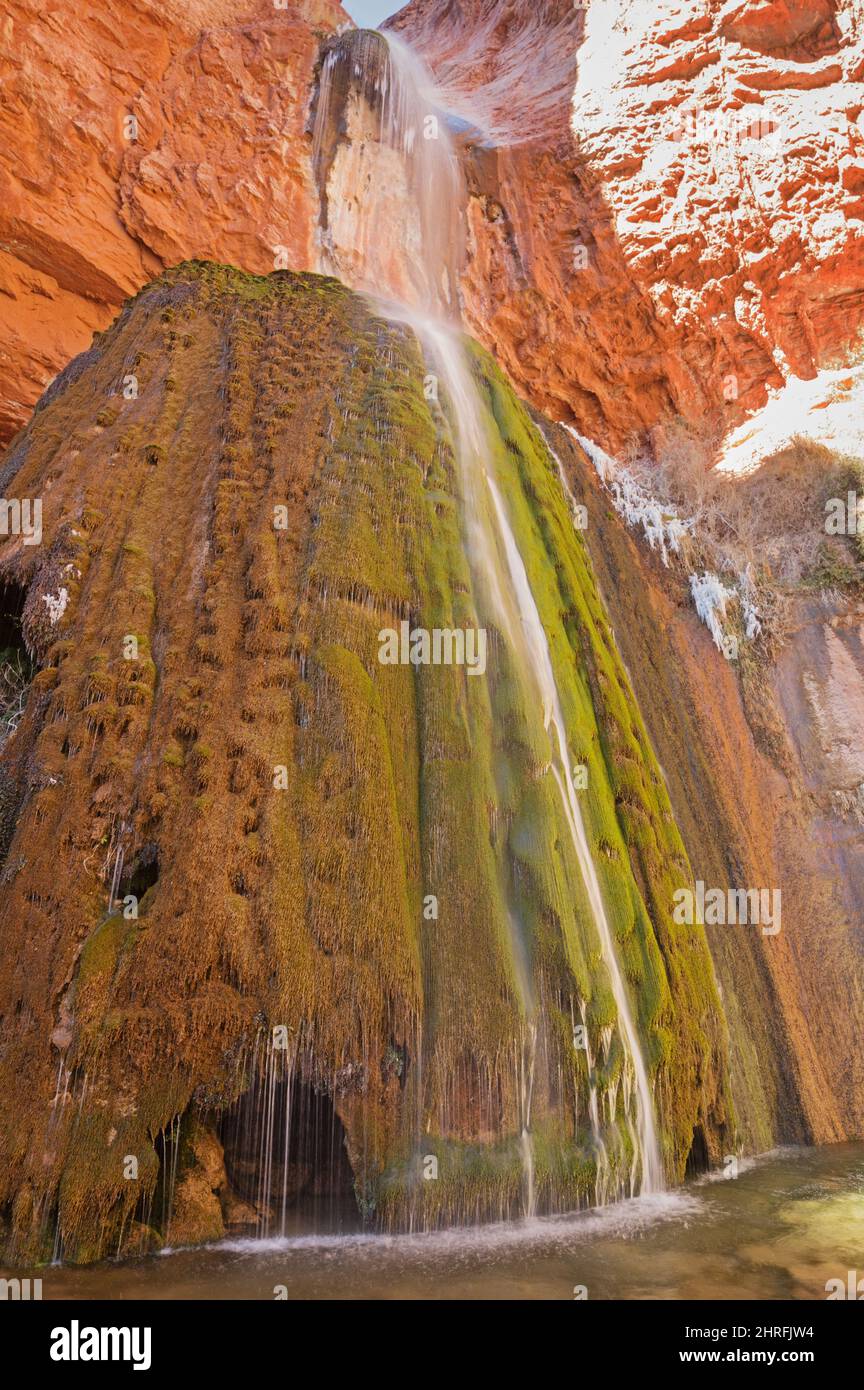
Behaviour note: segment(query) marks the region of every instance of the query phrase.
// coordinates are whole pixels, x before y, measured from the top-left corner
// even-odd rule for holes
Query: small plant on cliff
[[[687,547],[690,563],[719,576],[745,576],[765,631],[776,638],[782,636],[789,600],[796,591],[806,590],[835,595],[858,590],[864,580],[860,546],[853,537],[826,535],[826,504],[829,498],[846,496],[848,491],[864,494],[864,463],[800,437],[754,472],[741,476],[717,471],[712,466],[719,442],[713,436],[679,421],[666,429],[656,464],[628,463],[631,472],[651,486],[654,495],[688,519]]]
[[[17,648],[5,648],[0,653],[0,748],[15,733],[25,710],[27,694],[32,676],[30,664],[25,656]]]

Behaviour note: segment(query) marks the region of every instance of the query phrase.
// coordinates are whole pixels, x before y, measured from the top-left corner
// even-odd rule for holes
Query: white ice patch
[[[753,588],[748,574],[744,573],[739,576],[736,587],[727,587],[716,573],[706,572],[700,575],[692,572],[689,577],[691,592],[698,615],[708,628],[717,647],[725,654],[728,622],[727,604],[738,603],[747,640],[751,641],[761,634],[762,626],[754,600]]]
[[[42,596],[42,601],[47,605],[48,609],[49,619],[52,625],[56,625],[65,612],[69,598],[68,590],[62,586],[56,596],[48,594]]]
[[[739,578],[738,596],[745,628],[745,635],[748,640],[753,640],[761,634],[762,626],[755,603],[755,595],[749,573],[745,572]]]
[[[674,509],[653,498],[628,470],[587,437],[583,437],[569,425],[563,426],[577,442],[592,462],[616,509],[630,527],[640,527],[652,550],[659,550],[664,564],[668,568],[670,552],[680,555],[682,538],[693,530],[694,521],[681,519]],[[698,615],[708,628],[718,649],[725,651],[727,604],[733,600],[739,604],[747,640],[753,640],[763,631],[749,573],[740,574],[735,588],[727,587],[717,575],[706,571],[701,575],[689,573],[690,589]]]
[[[735,591],[725,586],[716,574],[706,572],[700,576],[692,572],[689,577],[691,592],[698,615],[708,628],[717,647],[722,651],[725,636],[724,623],[727,618],[727,604],[736,597]]]
[[[591,440],[580,435],[568,425],[564,427],[575,438],[594,465],[601,480],[608,489],[616,509],[630,527],[641,527],[651,549],[659,550],[664,566],[669,566],[669,552],[680,553],[681,540],[693,523],[681,519],[674,510],[653,498],[626,468],[620,465]]]

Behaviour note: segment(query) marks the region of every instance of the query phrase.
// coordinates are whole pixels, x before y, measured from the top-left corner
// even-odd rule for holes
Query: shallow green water
[[[742,1166],[738,1177],[706,1179],[672,1193],[571,1216],[419,1236],[300,1236],[263,1242],[244,1241],[170,1252],[137,1262],[103,1264],[85,1269],[53,1267],[41,1270],[44,1298],[273,1299],[276,1286],[284,1286],[288,1299],[574,1299],[574,1286],[586,1286],[588,1299],[825,1299],[828,1279],[846,1280],[851,1269],[864,1279],[864,1144],[778,1151]]]

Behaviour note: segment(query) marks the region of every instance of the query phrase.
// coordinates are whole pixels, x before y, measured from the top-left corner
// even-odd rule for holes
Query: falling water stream
[[[385,53],[380,35],[360,32],[331,49],[323,65],[314,132],[314,162],[322,193],[321,270],[336,274],[374,298],[379,312],[414,329],[428,362],[443,382],[452,414],[463,501],[463,522],[472,581],[489,617],[506,637],[524,687],[534,691],[550,741],[550,761],[609,977],[636,1104],[635,1146],[641,1163],[641,1194],[663,1190],[663,1174],[650,1082],[571,771],[566,727],[547,638],[494,471],[482,402],[462,336],[456,287],[464,242],[462,175],[447,115],[424,66],[402,42],[387,34]],[[525,1215],[534,1215],[534,1165],[530,1126],[536,1038],[536,1005],[517,915],[510,913],[510,929],[525,1025],[520,1069],[520,1131]],[[326,141],[338,83],[358,93],[353,113],[349,103],[342,165]],[[388,186],[400,177],[390,158],[395,152],[404,182],[405,204],[395,221]],[[605,1167],[596,1092],[592,1085],[590,1115],[600,1171]],[[371,132],[358,115],[360,92],[378,105],[378,127]],[[377,142],[378,167],[367,145]],[[350,205],[348,223],[338,221]]]

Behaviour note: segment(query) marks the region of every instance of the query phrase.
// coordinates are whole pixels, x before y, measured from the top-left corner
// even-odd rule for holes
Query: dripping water
[[[338,1091],[336,1076],[325,1086],[313,1080],[313,1060],[310,1051],[295,1041],[286,1047],[275,1047],[270,1033],[260,1033],[249,1054],[238,1059],[239,1099],[221,1115],[219,1129],[231,1191],[240,1199],[242,1222],[254,1224],[259,1239],[287,1235],[299,1227],[335,1231],[351,1220],[351,1170],[348,1162],[343,1126],[329,1097]]]

